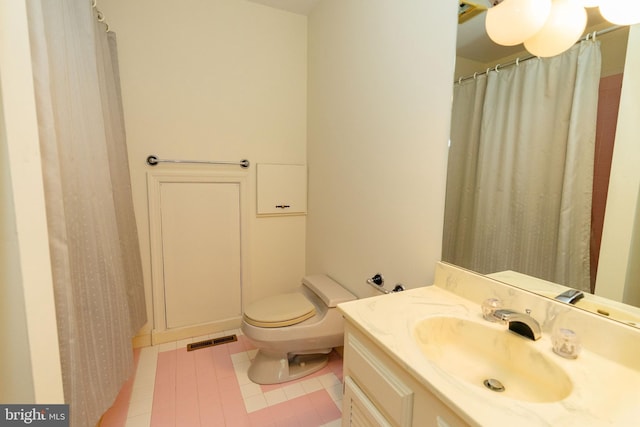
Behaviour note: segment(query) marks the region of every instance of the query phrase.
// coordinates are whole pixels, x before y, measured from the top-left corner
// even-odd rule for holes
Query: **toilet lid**
[[[288,326],[299,323],[315,315],[315,307],[311,302],[300,293],[287,293],[266,298],[251,304],[245,309],[244,316],[246,322],[255,326],[262,327],[281,327]]]

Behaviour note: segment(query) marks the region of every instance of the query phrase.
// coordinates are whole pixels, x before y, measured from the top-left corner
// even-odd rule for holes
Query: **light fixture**
[[[580,0],[581,5],[586,8],[598,7],[602,2],[602,0]]]
[[[488,9],[485,22],[487,34],[495,43],[506,46],[513,46],[523,43],[526,49],[534,55],[541,57],[548,57],[557,55],[568,49],[580,39],[586,27],[588,16],[585,8],[599,7],[600,13],[607,21],[617,25],[631,25],[640,23],[640,0],[492,0],[493,6]]]
[[[485,24],[487,33],[492,40],[500,45],[509,46],[517,45],[530,38],[542,28],[549,15],[551,8],[551,0],[504,0],[488,9]]]
[[[599,8],[602,16],[608,21],[614,24],[621,25],[631,25],[640,23],[640,0],[600,0]]]
[[[557,55],[568,49],[579,40],[585,30],[587,21],[587,14],[583,5],[577,0],[553,0],[550,14],[542,29],[533,36],[524,42],[525,48],[532,54],[541,57],[549,57]]]

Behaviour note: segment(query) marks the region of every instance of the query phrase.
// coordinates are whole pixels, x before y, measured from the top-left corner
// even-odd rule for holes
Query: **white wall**
[[[456,80],[457,79],[467,77],[477,72],[479,73],[487,69],[488,66],[484,63],[469,59],[459,56],[456,57],[454,76]],[[495,65],[494,63],[489,65]]]
[[[252,165],[248,171],[250,187],[249,224],[247,255],[243,262],[249,264],[249,273],[243,282],[248,300],[297,287],[304,273],[305,217],[255,218],[255,172],[257,163],[283,163],[304,164],[306,160],[306,78],[307,72],[306,41],[307,17],[242,0],[139,0],[102,0],[98,4],[111,28],[117,33],[122,90],[134,201],[142,251],[149,318],[152,312],[146,172],[151,168],[144,163],[150,153],[166,159],[226,160],[249,159]],[[240,170],[230,166],[193,166],[161,165],[162,170]]]
[[[0,105],[0,127],[3,131],[0,136],[0,284],[0,342],[12,344],[4,346],[0,352],[3,361],[0,365],[0,402],[7,403],[30,402],[34,400],[33,380],[31,370],[26,314],[19,255],[19,245],[16,226],[15,207],[13,200],[13,189],[10,171],[7,135],[4,131],[6,126],[2,105]]]
[[[0,2],[0,169],[0,292],[0,399],[1,403],[64,403],[50,262],[37,124],[25,1]]]
[[[637,266],[640,253],[640,224],[638,207],[640,203],[640,145],[637,140],[640,133],[640,78],[640,23],[630,28],[618,119],[605,217],[595,293],[601,296],[635,305],[640,305],[640,297],[638,289],[640,270]]]
[[[624,72],[626,52],[627,51],[628,27],[622,27],[621,29],[601,35],[597,37],[601,44],[602,66],[601,77],[606,77]],[[516,58],[526,58],[532,56],[523,47],[522,50],[504,57],[486,62],[480,62],[459,56],[456,59],[455,78],[466,77],[472,76],[476,72],[480,73],[485,72],[488,68],[492,68],[499,64],[506,64],[516,60]],[[590,28],[589,31],[596,31],[604,29],[612,25],[607,22]]]
[[[456,31],[457,2],[365,0],[322,0],[309,16],[309,127],[308,131],[309,211],[307,222],[307,273],[326,272],[359,296],[367,296],[377,292],[365,285],[365,279],[378,271],[386,275],[388,286],[400,281],[411,287],[432,284],[435,262],[440,260],[453,73]]]

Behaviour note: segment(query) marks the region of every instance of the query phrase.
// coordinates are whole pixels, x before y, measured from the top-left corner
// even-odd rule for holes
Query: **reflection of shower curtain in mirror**
[[[552,58],[531,60],[456,84],[454,90],[443,247],[443,260],[483,273],[512,270],[584,290],[590,289],[589,250],[594,149],[601,59],[599,42],[582,42],[563,54]]]

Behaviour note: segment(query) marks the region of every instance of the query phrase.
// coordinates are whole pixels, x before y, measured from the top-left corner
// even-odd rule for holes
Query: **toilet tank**
[[[343,287],[332,279],[325,275],[311,275],[303,278],[302,283],[305,286],[313,292],[330,308],[336,307],[337,304],[348,301],[354,300],[357,298]]]

